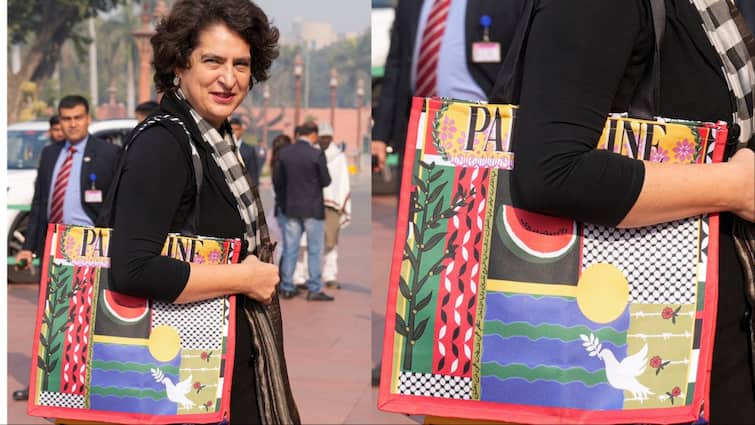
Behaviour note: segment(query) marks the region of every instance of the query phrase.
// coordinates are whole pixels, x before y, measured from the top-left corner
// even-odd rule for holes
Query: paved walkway
[[[336,301],[320,303],[308,302],[302,297],[282,301],[285,333],[285,346],[291,382],[303,422],[307,424],[416,424],[419,419],[380,412],[376,409],[377,389],[370,386],[370,371],[379,348],[370,334],[378,333],[377,343],[382,341],[382,316],[385,306],[385,294],[392,242],[392,225],[388,225],[390,218],[377,217],[378,223],[371,223],[371,199],[369,195],[369,180],[362,176],[353,176],[353,223],[342,232],[339,247],[340,280],[343,286],[341,290],[330,290],[336,297]],[[26,403],[12,401],[12,391],[24,387],[28,381],[33,328],[33,319],[37,301],[37,285],[8,285],[8,424],[49,424],[46,419],[26,416]],[[269,180],[263,179],[261,190],[264,203],[269,209],[272,205]],[[396,210],[380,198],[376,198],[380,214]],[[371,228],[377,229],[371,240]]]

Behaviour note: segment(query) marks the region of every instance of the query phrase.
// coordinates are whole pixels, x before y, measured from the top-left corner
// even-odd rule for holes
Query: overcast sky
[[[282,33],[286,34],[291,32],[291,28],[294,18],[299,17],[306,21],[329,22],[333,25],[333,30],[338,33],[351,32],[361,32],[368,29],[370,22],[371,1],[367,0],[254,0],[258,5],[265,11]]]

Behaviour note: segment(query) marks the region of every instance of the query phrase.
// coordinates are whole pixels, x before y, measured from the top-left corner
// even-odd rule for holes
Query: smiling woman
[[[244,165],[239,160],[228,118],[244,99],[254,82],[267,80],[269,67],[277,54],[278,31],[259,7],[247,0],[184,0],[176,2],[168,17],[159,24],[151,41],[154,51],[155,81],[157,90],[163,93],[159,112],[150,116],[134,131],[135,135],[125,149],[122,172],[109,224],[115,229],[111,241],[111,284],[118,293],[170,303],[181,304],[237,294],[236,329],[227,345],[235,347],[230,403],[230,423],[299,423],[299,416],[290,391],[278,328],[280,314],[274,294],[278,278],[278,268],[269,263],[271,248],[266,245],[264,215],[257,192],[246,182]],[[160,255],[166,235],[178,232],[226,239],[237,238],[244,242],[241,263],[216,265],[182,262]],[[184,316],[181,320],[187,323],[205,318]]]

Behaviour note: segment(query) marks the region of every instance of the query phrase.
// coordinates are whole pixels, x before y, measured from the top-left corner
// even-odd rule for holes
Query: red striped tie
[[[451,0],[435,0],[431,8],[422,36],[418,58],[415,91],[415,96],[433,96],[437,94],[437,70],[441,41],[445,29],[451,2]]]
[[[59,169],[56,179],[53,191],[52,201],[50,209],[50,214],[49,223],[61,223],[63,218],[63,210],[65,195],[69,177],[72,169],[73,155],[77,150],[72,146],[69,149],[67,157]]]

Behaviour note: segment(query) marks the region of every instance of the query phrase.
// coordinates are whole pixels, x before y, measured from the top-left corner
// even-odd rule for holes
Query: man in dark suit
[[[38,168],[27,233],[23,248],[16,256],[16,262],[23,268],[29,268],[34,255],[39,256],[43,252],[48,223],[53,222],[80,225],[93,225],[111,182],[121,149],[87,133],[91,121],[88,102],[83,96],[71,95],[61,99],[58,108],[59,116],[65,141],[48,145],[42,151]]]
[[[258,160],[257,148],[248,144],[243,141],[243,136],[246,127],[243,121],[240,117],[231,117],[230,123],[235,140],[241,156],[245,164],[248,173],[252,180],[257,186],[259,185],[260,171]]]
[[[322,291],[321,264],[324,242],[324,220],[325,216],[323,194],[323,188],[329,185],[331,181],[324,153],[313,146],[318,140],[318,126],[312,122],[307,122],[296,128],[296,143],[281,148],[273,175],[275,188],[279,188],[283,199],[280,203],[285,224],[282,230],[285,234],[283,256],[281,262],[281,276],[280,293],[283,298],[293,298],[297,293],[297,289],[293,282],[293,277],[302,233],[306,233],[308,258],[307,301],[330,301],[334,298]]]
[[[40,256],[44,248],[48,222],[93,226],[111,182],[120,152],[120,148],[88,134],[88,128],[91,121],[88,102],[83,96],[69,95],[60,100],[58,108],[59,115],[50,120],[50,132],[53,143],[46,145],[41,151],[26,237],[22,250],[15,256],[17,267],[24,269],[30,268],[34,256]],[[26,400],[28,396],[28,388],[14,391],[13,396],[14,400]],[[57,140],[62,130],[62,140]],[[55,197],[55,192],[59,192],[59,196]]]
[[[389,51],[385,66],[385,74],[377,106],[374,112],[374,125],[372,131],[372,150],[377,159],[376,171],[383,168],[387,146],[391,146],[402,159],[412,96],[439,96],[472,101],[486,100],[496,78],[499,68],[509,46],[526,0],[487,1],[483,0],[400,0],[396,8]],[[424,73],[429,71],[435,75],[435,83],[424,84]],[[435,60],[425,52],[434,48],[438,49],[439,58]],[[447,2],[445,9],[438,12],[435,3]],[[434,68],[429,70],[423,69],[428,66]]]

